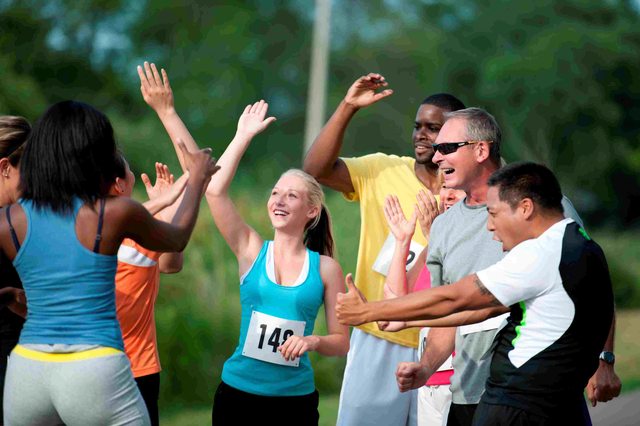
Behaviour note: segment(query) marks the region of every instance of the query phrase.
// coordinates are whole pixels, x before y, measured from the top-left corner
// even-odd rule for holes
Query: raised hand
[[[388,84],[382,75],[375,73],[371,73],[361,77],[352,84],[347,93],[344,99],[346,103],[355,108],[362,108],[370,105],[392,94],[394,90],[388,89],[377,92],[378,89],[388,86]]]
[[[415,231],[415,227],[417,218],[417,207],[414,211],[410,219],[408,221],[403,211],[397,196],[393,195],[388,195],[385,199],[384,214],[391,232],[398,241],[406,241],[411,239]]]
[[[360,325],[366,322],[365,311],[367,302],[366,299],[357,288],[353,281],[352,275],[350,272],[345,278],[347,289],[347,293],[338,293],[336,307],[335,309],[337,318],[340,323],[346,325]]]
[[[156,177],[155,184],[152,185],[150,178],[146,173],[141,173],[141,178],[144,184],[148,196],[150,200],[156,199],[171,187],[174,182],[174,176],[170,172],[168,166],[162,163],[157,162],[155,163]]]
[[[419,363],[415,362],[402,362],[398,364],[396,372],[396,378],[398,387],[401,392],[405,392],[410,390],[419,388],[424,385],[429,377],[427,369]]]
[[[237,135],[251,138],[265,130],[270,124],[276,120],[276,118],[272,116],[265,119],[268,109],[268,105],[264,100],[260,100],[252,105],[250,104],[246,106],[238,121],[237,130]]]
[[[168,166],[161,163],[155,162],[156,174],[156,180],[153,186],[148,175],[143,173],[141,177],[150,200],[156,201],[155,205],[161,210],[171,205],[177,200],[184,190],[188,181],[189,176],[189,172],[184,173],[179,179],[174,182],[174,176],[170,172]],[[155,209],[145,204],[149,211],[155,212]]]
[[[300,357],[307,352],[316,350],[320,341],[319,337],[313,335],[307,336],[299,336],[293,335],[288,338],[278,349],[287,362],[296,359],[294,358]]]
[[[420,190],[416,196],[417,200],[418,221],[423,234],[426,239],[429,240],[431,226],[436,217],[443,212],[444,203],[441,200],[440,207],[434,195],[428,190]]]
[[[158,72],[156,65],[145,61],[143,66],[138,66],[137,69],[141,84],[141,91],[144,101],[160,115],[175,111],[174,106],[174,100],[172,91],[166,71],[162,69]]]

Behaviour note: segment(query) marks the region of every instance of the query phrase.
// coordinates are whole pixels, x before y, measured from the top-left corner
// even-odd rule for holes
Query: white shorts
[[[350,345],[341,390],[337,425],[342,426],[392,425],[397,426],[415,426],[417,410],[417,390],[401,393],[398,388],[395,373],[399,362],[416,362],[416,349],[411,348],[392,343],[364,332],[358,329],[354,329],[351,336]]]
[[[448,414],[451,403],[451,397],[450,385],[436,385],[434,386],[424,386],[418,389],[418,400],[417,404],[418,420],[417,422],[418,426],[446,426]]]

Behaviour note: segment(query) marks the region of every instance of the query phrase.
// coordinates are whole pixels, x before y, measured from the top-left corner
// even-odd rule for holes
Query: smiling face
[[[449,188],[467,191],[475,178],[479,169],[475,154],[476,144],[462,146],[454,152],[445,155],[439,152],[435,153],[432,160],[439,168],[443,175],[444,181],[444,185]],[[457,118],[453,117],[446,121],[439,133],[435,143],[463,142],[467,140],[466,121],[461,118]]]
[[[269,215],[272,225],[276,229],[282,229],[287,228],[296,229],[300,229],[300,232],[304,232],[305,227],[309,221],[319,214],[319,207],[310,205],[309,201],[308,192],[304,180],[297,176],[289,174],[284,174],[278,181],[272,190],[267,205]]]
[[[434,153],[432,145],[436,140],[436,138],[445,121],[444,114],[446,111],[436,106],[428,104],[422,104],[419,108],[416,114],[412,139],[414,146],[415,157],[418,164],[424,164],[429,166],[432,160]]]
[[[502,247],[503,251],[508,251],[512,249],[521,242],[528,238],[526,232],[528,225],[522,210],[518,205],[514,210],[507,202],[501,200],[499,196],[499,187],[495,186],[491,186],[488,190],[487,195],[487,202],[488,216],[487,229],[493,233],[493,239],[502,243]]]

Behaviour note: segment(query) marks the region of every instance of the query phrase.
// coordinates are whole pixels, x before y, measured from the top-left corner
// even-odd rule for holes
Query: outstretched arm
[[[131,238],[150,250],[159,251],[182,251],[187,244],[196,221],[199,208],[199,204],[204,187],[219,168],[210,154],[211,148],[205,149],[190,153],[183,144],[179,143],[189,175],[186,187],[180,204],[170,224],[154,219],[142,205],[125,197],[118,197],[110,199],[107,207],[113,205],[114,220],[118,223],[113,231],[117,233],[115,240],[120,241],[124,238]],[[106,216],[112,209],[108,208],[105,212]]]
[[[502,305],[482,283],[476,274],[472,274],[451,285],[438,287],[407,295],[400,298],[367,303],[360,296],[352,281],[347,279],[348,293],[338,294],[337,315],[341,323],[351,325],[358,325],[374,321],[385,320],[404,320],[431,319],[443,317],[464,310],[475,310],[490,307],[502,306]]]
[[[345,356],[349,349],[349,332],[348,327],[340,324],[336,318],[335,309],[337,294],[343,290],[343,274],[338,262],[327,256],[321,256],[320,266],[322,279],[325,286],[324,296],[325,314],[327,325],[328,334],[323,336],[318,335],[302,336],[291,336],[287,340],[279,349],[285,359],[292,360],[303,355],[305,352],[314,351],[326,356]]]
[[[168,76],[164,68],[159,73],[155,64],[146,62],[142,66],[138,66],[137,69],[141,84],[141,92],[144,100],[157,114],[168,134],[172,142],[182,169],[186,171],[184,159],[181,152],[178,148],[178,140],[182,140],[188,150],[193,151],[199,150],[197,145],[187,128],[177,113],[174,104],[174,99]]]
[[[356,80],[349,89],[345,97],[315,140],[305,158],[303,168],[308,173],[315,177],[319,182],[333,189],[343,192],[353,192],[354,190],[349,172],[345,164],[339,157],[342,146],[345,131],[352,118],[359,109],[370,105],[392,94],[393,90],[387,89],[380,92],[375,91],[388,85],[381,74],[371,73]]]
[[[229,196],[228,189],[243,155],[254,137],[263,131],[276,119],[272,117],[265,118],[268,111],[268,104],[262,100],[251,105],[247,105],[239,119],[236,134],[218,161],[221,170],[209,184],[206,193],[206,198],[214,220],[221,234],[238,259],[240,272],[242,274],[249,268],[259,252],[262,245],[262,239],[243,219],[237,211],[234,204]]]

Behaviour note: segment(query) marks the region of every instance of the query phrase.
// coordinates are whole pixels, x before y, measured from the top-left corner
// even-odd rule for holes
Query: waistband
[[[123,352],[117,349],[108,347],[102,347],[79,352],[67,353],[48,353],[29,349],[21,345],[17,345],[12,352],[25,358],[45,362],[66,362],[84,360],[122,354]]]

